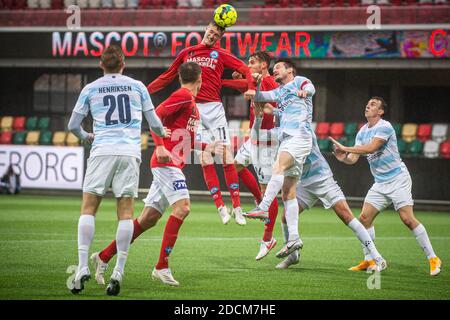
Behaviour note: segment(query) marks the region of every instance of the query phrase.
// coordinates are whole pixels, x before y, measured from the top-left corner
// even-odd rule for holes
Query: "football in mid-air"
[[[214,12],[214,20],[217,25],[224,28],[234,25],[237,19],[237,12],[234,7],[228,4],[221,4]]]

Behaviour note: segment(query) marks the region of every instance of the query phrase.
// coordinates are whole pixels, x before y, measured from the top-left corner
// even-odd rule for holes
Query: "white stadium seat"
[[[125,8],[125,0],[113,0],[114,6],[116,8]]]
[[[71,5],[76,5],[77,3],[77,1],[75,0],[64,0],[64,7],[67,8]]]
[[[77,4],[80,8],[85,9],[83,8],[88,8],[88,0],[77,0]]]
[[[437,158],[439,155],[439,143],[435,141],[429,140],[430,141],[426,141],[423,151],[424,152],[424,156],[428,158]]]
[[[101,4],[101,0],[89,0],[89,8],[100,8]]]
[[[52,1],[50,0],[39,0],[40,6],[40,8],[45,9],[50,9],[51,7]]]
[[[446,124],[434,124],[432,130],[432,140],[433,140],[439,143],[445,140],[446,140],[447,135],[448,125]]]
[[[113,6],[112,0],[101,0],[102,6],[102,8],[112,8]]]
[[[139,2],[139,0],[127,0],[127,8],[138,8]]]

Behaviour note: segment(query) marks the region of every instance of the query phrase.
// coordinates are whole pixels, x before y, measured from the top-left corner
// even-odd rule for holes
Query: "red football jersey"
[[[178,69],[182,63],[189,61],[197,62],[202,67],[202,86],[196,98],[196,102],[200,103],[211,102],[221,102],[220,92],[221,88],[221,80],[224,69],[226,68],[237,71],[245,76],[248,84],[248,88],[252,89],[256,88],[253,81],[250,70],[243,62],[227,51],[218,47],[209,47],[203,44],[199,44],[194,46],[183,49],[179,54],[168,70],[161,75],[147,86],[149,93],[157,92],[172,82],[178,76]]]
[[[246,80],[239,80],[241,79],[233,80],[225,79],[222,81],[222,85],[228,87],[235,89],[244,93],[248,88]],[[271,75],[264,77],[261,83],[261,91],[270,91],[278,87],[278,84]],[[274,128],[274,116],[264,113],[263,118],[261,125],[261,129],[269,130]],[[254,105],[253,100],[250,106],[250,128],[253,127],[255,116],[254,109]],[[276,107],[276,103],[270,103],[275,107]]]
[[[172,94],[156,108],[156,112],[165,127],[169,128],[172,132],[171,138],[162,138],[151,132],[153,138],[156,145],[164,145],[167,150],[171,152],[171,161],[167,163],[158,163],[155,150],[152,156],[150,164],[151,168],[168,166],[177,167],[181,169],[185,166],[186,158],[189,154],[194,146],[195,133],[200,122],[200,115],[195,102],[195,98],[189,90],[185,88],[180,88]]]

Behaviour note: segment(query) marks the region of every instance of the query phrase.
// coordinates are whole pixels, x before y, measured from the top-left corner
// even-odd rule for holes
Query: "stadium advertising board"
[[[22,187],[27,188],[58,189],[74,189],[81,190],[82,186],[84,170],[84,147],[63,147],[41,146],[0,145],[0,176],[2,176],[11,164],[14,166],[15,170],[19,172]]]
[[[281,32],[226,32],[221,42],[221,47],[231,52],[240,58],[247,58],[249,54],[259,50],[267,50],[274,53],[276,57],[311,58],[450,58],[450,30],[433,30],[431,31],[303,31]],[[5,32],[0,34],[4,48],[0,53],[0,58],[91,58],[98,57],[104,48],[110,44],[117,44],[121,46],[126,56],[131,57],[143,58],[152,57],[173,58],[185,47],[197,44],[201,41],[203,33],[197,32],[158,32],[140,31],[118,32],[113,31],[107,32],[58,31],[56,32]],[[18,51],[17,42],[22,47]]]

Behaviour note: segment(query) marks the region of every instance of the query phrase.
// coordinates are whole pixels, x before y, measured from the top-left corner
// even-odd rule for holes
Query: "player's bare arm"
[[[357,154],[361,155],[369,154],[374,152],[381,148],[386,142],[384,139],[378,138],[377,137],[373,138],[371,142],[368,144],[364,145],[360,145],[352,147],[348,147],[343,145],[331,137],[329,138],[334,145],[337,150],[340,150],[349,153]]]

